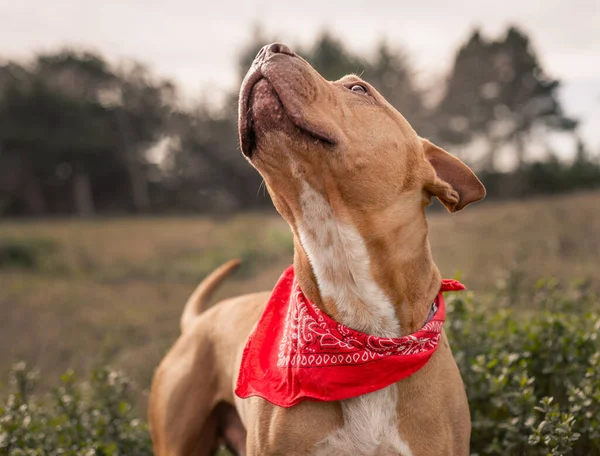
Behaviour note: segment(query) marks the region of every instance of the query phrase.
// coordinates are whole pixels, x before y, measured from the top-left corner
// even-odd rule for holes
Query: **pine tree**
[[[527,159],[527,142],[537,130],[572,131],[578,123],[565,115],[557,97],[558,80],[552,79],[545,73],[527,36],[516,28],[510,27],[502,40],[486,42],[476,30],[465,45],[458,51],[453,69],[447,83],[445,95],[438,106],[436,118],[440,127],[439,134],[447,143],[466,144],[479,137],[484,137],[490,146],[485,158],[485,166],[491,170],[495,167],[496,153],[501,146],[508,145],[514,150],[517,164],[521,168]]]

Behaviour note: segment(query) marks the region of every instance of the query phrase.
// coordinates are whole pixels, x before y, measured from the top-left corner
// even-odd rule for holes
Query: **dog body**
[[[399,337],[416,331],[424,324],[442,278],[430,255],[424,209],[433,194],[452,212],[484,197],[484,188],[466,165],[417,135],[405,119],[368,84],[353,75],[332,83],[323,79],[311,66],[280,43],[262,48],[243,84],[240,96],[240,130],[242,150],[263,177],[277,209],[289,223],[295,238],[294,271],[304,294],[322,310],[345,326],[380,337]],[[151,392],[149,412],[155,455],[211,455],[220,439],[238,455],[401,455],[406,456],[467,455],[469,450],[470,418],[463,384],[445,335],[429,362],[412,376],[373,393],[337,402],[305,401],[290,408],[277,407],[258,397],[239,399],[233,393],[245,344],[269,297],[269,292],[229,299],[205,311],[211,291],[238,264],[232,261],[214,272],[198,288],[187,303],[182,319],[182,335],[157,369]]]

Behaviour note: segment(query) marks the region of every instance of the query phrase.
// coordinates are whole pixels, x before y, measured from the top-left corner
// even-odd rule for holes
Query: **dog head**
[[[349,75],[337,81],[327,81],[305,61],[284,45],[275,43],[266,46],[259,52],[242,84],[239,105],[239,127],[242,152],[262,175],[278,210],[294,228],[301,216],[300,195],[304,187],[309,186],[326,199],[336,214],[360,213],[361,218],[384,212],[390,218],[390,208],[401,207],[405,217],[407,208],[423,208],[435,195],[451,213],[485,197],[485,189],[475,175],[464,163],[430,142],[418,136],[406,119],[369,84],[357,76]]]

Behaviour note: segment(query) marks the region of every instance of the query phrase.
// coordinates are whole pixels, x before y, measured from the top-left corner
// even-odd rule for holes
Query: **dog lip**
[[[285,107],[285,102],[279,97],[281,101],[284,108],[292,122],[298,129],[304,132],[310,136],[318,140],[331,146],[337,145],[337,141],[332,137],[323,131],[315,128],[315,127],[307,122],[304,116],[293,113]]]
[[[250,158],[252,154],[254,146],[254,134],[251,123],[250,100],[252,90],[257,83],[264,78],[260,65],[253,65],[244,79],[241,86],[239,98],[238,117],[238,124],[240,141],[240,145],[242,152],[246,157]]]
[[[266,79],[272,87],[280,101],[284,110],[293,125],[309,136],[333,147],[337,142],[333,137],[322,130],[308,123],[303,115],[296,110],[290,108],[286,101],[286,97],[282,97],[277,88],[262,71],[262,61],[260,65],[255,62],[244,79],[240,90],[238,120],[241,152],[248,158],[251,158],[255,147],[255,135],[252,125],[252,116],[250,102],[254,86],[263,79]]]

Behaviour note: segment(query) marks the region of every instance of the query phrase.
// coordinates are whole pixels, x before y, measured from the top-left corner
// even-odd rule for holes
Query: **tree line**
[[[260,208],[271,204],[260,190],[260,177],[239,154],[236,127],[237,92],[229,94],[221,107],[205,103],[183,104],[175,84],[152,73],[147,67],[134,61],[111,65],[99,54],[84,51],[62,50],[54,53],[37,55],[29,62],[8,61],[0,66],[0,215],[25,215],[170,212],[210,212]],[[336,79],[347,73],[357,73],[373,84],[411,123],[418,132],[460,156],[481,172],[492,196],[508,197],[561,191],[600,185],[600,164],[579,140],[574,162],[559,161],[546,137],[556,131],[577,138],[577,120],[565,115],[557,95],[559,81],[546,74],[525,32],[510,27],[500,39],[490,41],[476,30],[456,52],[453,66],[447,77],[428,88],[418,83],[420,75],[412,68],[408,56],[398,47],[382,40],[367,57],[355,53],[329,32],[320,34],[311,45],[297,50],[327,79]],[[240,81],[261,45],[274,40],[257,29],[237,59]],[[532,161],[529,153],[535,143],[545,149],[546,161]],[[511,158],[514,169],[508,173],[499,169],[499,159]]]

